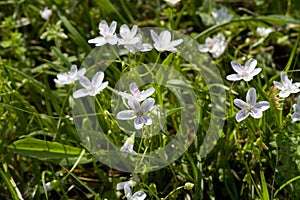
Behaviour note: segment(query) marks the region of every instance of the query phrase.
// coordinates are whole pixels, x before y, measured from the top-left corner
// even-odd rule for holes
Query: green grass
[[[282,1],[278,0],[230,1],[194,0],[182,0],[173,7],[160,0],[128,1],[122,0],[80,1],[76,2],[59,0],[27,1],[0,1],[0,135],[0,199],[125,199],[124,190],[116,191],[117,183],[134,178],[139,180],[132,189],[133,193],[142,190],[147,194],[147,199],[284,199],[300,199],[300,122],[292,122],[293,106],[297,101],[299,94],[293,94],[284,99],[278,96],[279,90],[274,87],[273,81],[280,81],[280,72],[285,70],[293,82],[300,82],[300,65],[298,61],[299,53],[300,10],[299,3],[295,0]],[[207,37],[213,37],[221,32],[226,36],[227,48],[221,56],[208,61],[201,57],[196,62],[203,64],[214,64],[219,71],[225,86],[207,83],[202,71],[181,57],[185,52],[176,53],[152,51],[138,54],[126,53],[111,60],[105,72],[104,80],[109,82],[109,86],[97,95],[95,104],[96,112],[94,116],[102,127],[109,141],[121,147],[129,136],[118,126],[123,123],[115,119],[114,109],[125,108],[114,102],[115,85],[128,90],[128,86],[117,82],[122,78],[130,80],[129,74],[137,73],[141,84],[145,77],[156,78],[157,84],[153,83],[139,89],[156,88],[152,96],[166,111],[166,130],[150,138],[135,138],[134,150],[141,153],[162,148],[177,135],[183,137],[194,127],[190,126],[181,127],[181,104],[176,92],[183,96],[188,95],[193,91],[196,97],[195,106],[199,108],[193,119],[198,127],[194,140],[187,150],[173,162],[165,167],[151,172],[129,173],[106,166],[101,160],[101,152],[92,152],[98,141],[80,137],[75,125],[76,119],[91,116],[73,116],[74,100],[72,94],[74,85],[59,85],[54,83],[57,73],[68,72],[72,64],[88,66],[88,56],[91,52],[104,54],[103,50],[94,51],[94,46],[86,41],[99,36],[98,23],[105,19],[109,24],[113,21],[117,21],[117,34],[121,25],[145,27],[159,27],[177,31],[202,44]],[[202,143],[207,133],[213,113],[212,102],[215,98],[221,102],[217,93],[212,96],[211,90],[220,86],[226,92],[224,126],[215,128],[214,132],[219,139],[209,138],[208,142],[215,142],[213,149],[205,156],[201,157]],[[239,109],[232,103],[236,98],[245,100],[247,91],[252,87],[256,89],[258,101],[268,101],[271,107],[263,113],[263,118],[257,119],[250,117],[238,123],[234,118]],[[243,65],[251,58],[255,58],[263,71],[248,82],[242,81],[230,82],[225,77],[233,72],[230,62],[236,60]],[[224,5],[234,17],[231,21],[216,25],[210,11]],[[149,63],[154,63],[154,67],[161,64],[179,73],[186,81],[175,79],[168,83],[168,88],[158,83],[167,83],[167,74],[162,67],[155,75],[149,66],[145,67]],[[272,27],[274,31],[263,37],[256,33],[257,26]],[[48,21],[42,19],[39,12],[47,6],[53,10]],[[97,64],[86,73],[91,77],[97,67],[103,67],[100,59]],[[83,121],[82,128],[93,126],[88,120]],[[144,66],[146,70],[139,76],[138,65]],[[194,183],[193,188],[187,187],[188,183]],[[159,156],[163,160],[165,156],[162,152]],[[208,67],[206,73],[213,73]],[[75,88],[81,87],[76,83]],[[109,50],[111,54],[117,53]]]

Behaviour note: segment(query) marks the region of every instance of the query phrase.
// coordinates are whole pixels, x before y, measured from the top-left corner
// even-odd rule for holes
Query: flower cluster
[[[225,23],[226,22],[230,21],[233,17],[233,15],[228,13],[227,8],[225,7],[221,7],[223,8],[217,9],[214,8],[211,13],[213,18],[217,24]]]
[[[138,28],[135,24],[131,29],[125,24],[120,27],[120,38],[118,38],[115,32],[117,26],[117,22],[113,21],[109,27],[105,20],[102,20],[99,24],[99,32],[101,36],[99,36],[93,39],[88,40],[88,43],[92,43],[96,46],[102,46],[108,43],[109,44],[114,45],[119,44],[117,45],[122,45],[128,50],[133,53],[140,51],[142,52],[151,51],[153,48],[151,44],[142,42],[142,35],[137,33]],[[165,51],[176,52],[178,51],[176,47],[184,41],[181,39],[171,41],[171,31],[163,31],[158,35],[154,30],[150,30],[152,39],[154,42],[153,46],[158,51]]]
[[[70,71],[68,72],[61,73],[57,74],[57,79],[53,80],[58,84],[72,84],[76,81],[79,80],[80,83],[84,88],[78,90],[73,93],[73,98],[78,98],[86,96],[95,96],[101,91],[105,88],[107,87],[108,83],[107,81],[103,83],[104,76],[104,72],[97,72],[93,77],[91,81],[86,77],[84,76],[86,72],[86,68],[83,68],[78,71],[77,67],[76,65],[72,65]]]
[[[292,79],[288,79],[287,73],[283,71],[280,75],[281,77],[281,83],[276,81],[273,81],[274,86],[280,90],[279,94],[277,95],[282,98],[286,98],[290,96],[290,94],[295,94],[300,92],[300,82],[293,83]],[[292,115],[292,119],[294,122],[300,120],[300,96],[298,96],[297,103],[298,104],[294,104],[293,107],[294,112]]]
[[[240,122],[245,119],[250,115],[254,118],[261,118],[263,115],[263,111],[267,110],[270,106],[269,102],[265,101],[263,101],[256,103],[256,92],[255,88],[250,88],[247,93],[246,98],[246,102],[240,99],[234,99],[234,103],[237,107],[241,109],[236,115],[236,122]],[[236,81],[243,80],[247,82],[252,80],[254,76],[258,75],[261,71],[263,69],[259,68],[256,68],[257,63],[256,59],[251,58],[246,62],[245,66],[243,66],[239,63],[237,61],[233,61],[232,60],[231,65],[233,69],[237,74],[235,74],[229,75],[225,78],[230,81]]]
[[[142,191],[141,190],[136,192],[133,195],[131,189],[129,188],[135,186],[136,184],[136,182],[131,180],[129,181],[122,182],[117,184],[117,188],[115,189],[120,190],[124,190],[125,196],[127,199],[128,200],[143,200],[147,197],[146,193],[145,193]]]
[[[256,103],[256,92],[255,88],[250,88],[247,93],[246,98],[246,102],[240,99],[234,99],[234,103],[237,107],[241,109],[236,115],[236,121],[239,122],[245,119],[250,115],[254,118],[260,118],[264,115],[262,113],[270,107],[270,105],[267,101],[263,101]],[[246,63],[244,67],[236,61],[231,61],[231,65],[233,69],[237,74],[232,74],[227,76],[226,79],[230,81],[236,81],[243,80],[247,82],[251,81],[254,77],[259,74],[263,70],[260,68],[256,68],[257,60],[250,58]],[[287,98],[291,94],[300,92],[300,82],[293,83],[291,79],[288,79],[287,73],[283,71],[280,75],[281,77],[281,82],[273,81],[274,86],[280,90],[279,97],[283,98]],[[294,114],[292,116],[292,121],[300,121],[300,97],[299,95],[297,103],[293,105]]]
[[[208,52],[212,54],[213,58],[219,58],[224,52],[227,46],[226,40],[225,36],[221,33],[218,34],[218,35],[213,38],[207,37],[205,41],[205,44],[200,44],[199,47],[199,51],[202,53],[206,53]]]

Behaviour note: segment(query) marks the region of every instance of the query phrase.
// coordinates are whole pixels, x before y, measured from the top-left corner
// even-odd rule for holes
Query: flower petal
[[[136,35],[137,33],[137,27],[138,29],[137,25],[134,25],[131,30],[131,33],[132,37]]]
[[[152,107],[154,105],[155,101],[153,98],[149,98],[147,99],[143,102],[141,106],[141,110],[143,113],[147,113]]]
[[[170,31],[162,31],[159,36],[159,42],[165,44],[162,46],[164,46],[169,43],[170,43],[171,39],[171,35]]]
[[[137,86],[136,83],[132,82],[134,83],[130,83],[129,88],[130,88],[130,92],[135,96],[139,96],[140,95],[140,91]]]
[[[300,114],[300,106],[296,104],[294,104],[293,107],[294,112]]]
[[[236,73],[241,74],[243,70],[243,68],[240,64],[240,63],[236,61],[232,61],[231,64],[231,65],[233,69]]]
[[[234,103],[238,108],[243,109],[247,107],[247,103],[240,99],[234,99]]]
[[[109,32],[112,36],[114,34],[117,26],[117,22],[115,21],[113,21],[110,26],[109,28]]]
[[[136,118],[134,121],[134,125],[135,129],[139,130],[142,129],[142,128],[146,121],[144,121],[144,119],[140,117]]]
[[[95,43],[97,47],[98,46],[101,46],[107,43],[108,42],[104,39],[106,38],[100,37],[96,37],[96,38],[88,40],[88,43]]]
[[[132,199],[133,200],[143,200],[148,196],[142,191],[137,191],[137,192],[133,194]]]
[[[250,72],[254,70],[257,64],[257,60],[252,58],[250,59],[246,62],[245,67],[246,68],[248,72]]]
[[[117,113],[117,119],[122,120],[128,120],[136,118],[136,112],[132,110],[122,110],[124,111],[119,111],[121,112]]]
[[[288,86],[291,85],[292,81],[288,79],[288,77],[286,72],[282,71],[281,74],[281,79],[282,83],[284,86]]]
[[[265,101],[261,101],[261,102],[256,103],[254,107],[254,109],[257,109],[261,111],[264,111],[270,108],[270,106],[269,102]]]
[[[280,91],[278,95],[279,95],[279,97],[283,98],[287,98],[290,94],[290,92],[285,90],[281,90],[283,91]]]
[[[100,31],[100,34],[104,32],[108,29],[108,25],[106,21],[104,20],[103,20],[99,23],[98,27]]]
[[[250,88],[248,92],[247,93],[246,98],[246,102],[249,104],[254,106],[256,103],[256,92],[255,88]]]
[[[130,108],[136,112],[140,112],[141,111],[141,107],[139,102],[134,98],[130,98],[128,101],[128,106],[129,104]]]
[[[133,187],[135,184],[135,182],[131,180],[127,181],[126,181],[118,183],[116,189],[119,190],[123,190],[125,186],[125,184],[127,184],[131,187]]]
[[[98,87],[101,85],[104,78],[104,73],[102,72],[97,72],[93,77],[91,83],[91,85],[97,88]]]
[[[77,76],[75,80],[77,80],[81,77],[84,76],[85,72],[86,74],[86,70],[87,69],[83,68],[78,71]]]
[[[124,98],[128,99],[132,97],[133,97],[133,96],[125,92],[120,92],[122,91],[118,92],[118,94]]]
[[[150,32],[152,39],[154,42],[155,43],[159,43],[159,38],[157,34],[154,30],[150,30]]]
[[[292,119],[295,123],[295,121],[300,121],[300,113],[293,113],[292,115]]]
[[[80,77],[79,81],[82,86],[86,88],[90,87],[91,83],[89,79],[87,77],[83,76],[81,77]]]
[[[127,198],[128,199],[132,199],[132,193],[129,185],[127,184],[125,184],[124,187],[124,191],[125,195]]]
[[[99,84],[101,85],[97,87],[95,91],[96,95],[97,94],[101,91],[108,86],[108,81],[105,82],[101,84]]]
[[[141,101],[146,99],[148,97],[152,95],[155,91],[155,90],[153,87],[148,89],[144,91],[143,90],[140,94],[140,98],[143,99]]]
[[[76,98],[80,98],[86,96],[90,95],[89,94],[89,90],[85,89],[80,89],[78,90],[73,93],[73,97]]]
[[[284,90],[285,89],[283,85],[282,84],[282,83],[275,81],[273,81],[274,86],[281,90]]]
[[[247,110],[243,109],[239,111],[236,115],[236,117],[235,117],[237,122],[239,122],[245,119],[249,116],[249,112]]]
[[[258,68],[254,69],[254,70],[250,72],[249,76],[252,76],[253,77],[259,74],[262,70],[261,68]]]
[[[257,109],[253,108],[250,112],[250,114],[252,117],[257,119],[262,117],[263,115],[262,111],[259,109]]]
[[[233,74],[226,76],[226,79],[230,81],[237,81],[242,79],[242,76],[238,74]]]
[[[70,71],[70,73],[75,74],[77,73],[77,66],[76,65],[72,65]]]
[[[199,51],[202,53],[206,53],[210,50],[209,49],[206,44],[200,44],[199,47]]]
[[[177,40],[171,41],[169,45],[170,46],[174,47],[180,45],[183,41],[183,39],[179,39]]]
[[[120,28],[120,34],[122,38],[127,39],[128,37],[129,31],[130,33],[129,27],[125,24],[123,24]]]

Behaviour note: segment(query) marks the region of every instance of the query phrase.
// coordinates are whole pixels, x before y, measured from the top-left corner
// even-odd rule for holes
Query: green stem
[[[11,194],[13,199],[15,200],[19,200],[21,199],[23,200],[22,196],[15,183],[13,179],[9,175],[9,174],[4,172],[2,168],[0,166],[0,175],[8,187],[9,190]]]
[[[293,60],[295,56],[296,51],[297,53],[297,49],[300,39],[300,33],[299,31],[297,39],[294,45],[290,56],[287,64],[284,70],[286,72],[288,72],[291,66]]]
[[[176,192],[177,191],[185,187],[183,186],[179,186],[181,187],[178,187],[169,193],[166,197],[161,199],[162,200],[167,200],[165,199],[169,198],[169,196],[170,196]]]

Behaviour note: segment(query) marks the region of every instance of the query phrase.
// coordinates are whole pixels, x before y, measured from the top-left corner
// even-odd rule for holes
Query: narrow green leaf
[[[81,149],[79,148],[61,144],[57,142],[51,142],[44,140],[37,139],[28,137],[28,138],[21,139],[15,142],[8,146],[8,150],[19,154],[36,158],[43,160],[52,159],[62,159],[70,157],[77,157],[81,154]]]
[[[67,29],[67,30],[77,39],[73,41],[78,44],[78,45],[84,49],[85,53],[87,53],[88,54],[91,50],[92,48],[90,46],[77,30],[73,27],[66,17],[63,16],[59,14],[59,16],[64,25]]]
[[[269,200],[269,198],[270,200],[269,195],[266,182],[264,174],[264,173],[261,169],[260,174],[262,187],[262,191],[263,199],[265,200]]]
[[[0,168],[0,174],[3,180],[6,184],[12,196],[12,199],[17,200],[19,200],[18,194],[17,193],[14,188],[14,187],[11,182],[10,179],[9,175],[2,170],[2,168]]]
[[[120,13],[115,7],[109,0],[96,0],[98,1],[93,1],[96,3],[101,6],[102,10],[106,15],[113,16],[119,19],[113,19],[116,21],[121,21],[123,23],[127,23],[127,21]]]
[[[205,36],[209,35],[223,27],[224,27],[233,23],[237,23],[251,21],[261,21],[271,23],[275,25],[285,25],[289,23],[292,24],[300,24],[300,20],[282,15],[269,15],[265,16],[249,17],[243,17],[231,20],[231,21],[215,25],[205,30],[199,34],[193,39],[197,39],[203,37],[201,36]]]
[[[284,70],[286,72],[288,72],[291,66],[293,60],[297,51],[298,46],[300,39],[300,33],[299,31],[297,39],[294,45],[290,56],[287,64]]]

